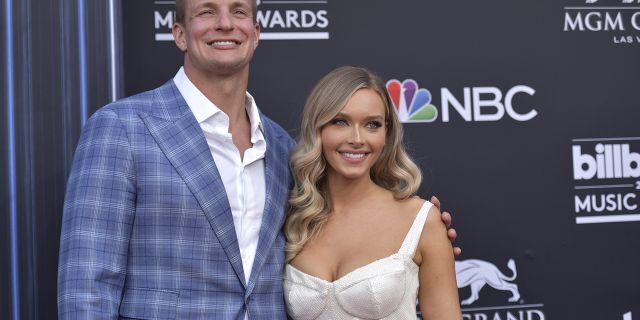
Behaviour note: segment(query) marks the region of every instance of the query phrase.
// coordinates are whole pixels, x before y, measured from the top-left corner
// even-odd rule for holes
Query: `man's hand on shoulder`
[[[452,243],[452,245],[457,237],[457,233],[455,229],[451,227],[452,221],[452,217],[450,213],[442,210],[441,208],[441,204],[439,200],[436,196],[431,196],[430,202],[434,204],[438,209],[442,211],[441,218],[447,227],[447,235]],[[455,247],[454,245],[453,250],[454,256],[456,257],[460,256],[462,251],[460,247]]]

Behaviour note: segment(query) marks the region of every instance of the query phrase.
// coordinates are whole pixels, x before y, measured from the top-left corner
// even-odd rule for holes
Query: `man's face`
[[[177,45],[185,54],[185,69],[206,74],[210,73],[218,75],[231,75],[247,68],[258,43],[260,29],[258,24],[254,23],[251,0],[187,0],[185,7],[185,25],[173,24],[173,34]]]

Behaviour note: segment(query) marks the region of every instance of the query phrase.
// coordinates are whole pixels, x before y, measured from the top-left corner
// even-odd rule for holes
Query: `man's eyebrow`
[[[207,2],[202,2],[196,5],[194,8],[196,11],[205,8],[215,8],[216,6],[215,4],[209,1]]]
[[[241,7],[249,9],[251,8],[251,5],[243,1],[234,1],[231,5],[232,8],[236,8]]]

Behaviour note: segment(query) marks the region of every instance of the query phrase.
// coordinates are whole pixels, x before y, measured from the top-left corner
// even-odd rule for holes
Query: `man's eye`
[[[208,15],[212,15],[214,13],[213,10],[204,10],[202,11],[197,15],[201,16]]]

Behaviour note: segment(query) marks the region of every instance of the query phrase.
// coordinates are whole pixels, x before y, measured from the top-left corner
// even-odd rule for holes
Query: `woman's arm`
[[[440,210],[434,206],[430,210],[422,232],[414,260],[419,266],[419,279],[420,285],[418,295],[420,308],[424,318],[428,320],[435,320],[444,319],[449,320],[462,319],[455,276],[455,265],[452,246],[447,236],[447,229],[441,218]]]

